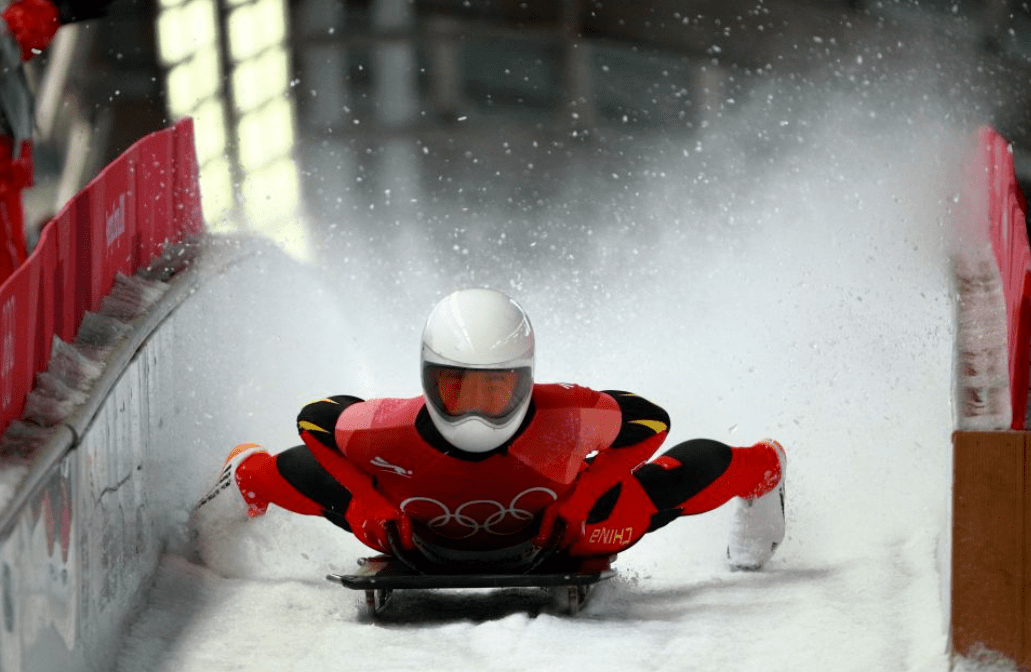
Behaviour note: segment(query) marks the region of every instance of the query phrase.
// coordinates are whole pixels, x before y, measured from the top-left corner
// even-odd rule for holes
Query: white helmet
[[[421,358],[422,382],[429,414],[436,428],[449,443],[466,452],[484,453],[501,446],[515,434],[527,413],[533,385],[534,339],[533,329],[525,312],[514,300],[500,292],[487,289],[465,289],[452,293],[437,304],[429,315],[423,333]]]

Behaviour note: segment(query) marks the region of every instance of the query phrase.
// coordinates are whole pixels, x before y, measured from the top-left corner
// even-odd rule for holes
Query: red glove
[[[376,550],[389,554],[393,552],[391,537],[392,532],[396,535],[394,539],[400,543],[402,550],[413,550],[414,546],[411,519],[397,507],[374,491],[364,492],[361,497],[353,497],[348,507],[345,517],[355,536],[364,544]]]
[[[597,499],[593,494],[585,496],[585,489],[577,488],[553,503],[545,510],[539,531],[534,543],[539,548],[543,549],[552,547],[567,548],[584,536],[587,516]]]
[[[606,450],[599,453],[594,459],[579,475],[573,489],[561,497],[545,510],[540,529],[535,543],[540,549],[556,544],[561,548],[567,548],[584,537],[586,533],[586,520],[593,507],[605,493],[618,484],[639,464],[648,456],[640,456],[653,448],[649,442],[642,442],[639,447]]]
[[[3,11],[2,16],[10,32],[21,48],[23,61],[28,61],[35,55],[41,52],[49,45],[60,26],[60,15],[56,6],[49,0],[15,0]]]

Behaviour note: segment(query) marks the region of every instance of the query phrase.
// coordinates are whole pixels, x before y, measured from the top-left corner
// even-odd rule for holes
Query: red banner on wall
[[[1010,384],[1013,429],[1024,429],[1028,398],[1029,370],[1031,363],[1031,256],[1026,225],[1026,202],[1015,176],[1012,153],[1006,140],[991,128],[983,128],[979,136],[979,156],[986,180],[989,231],[996,260],[1001,276],[1006,305]]]
[[[74,200],[62,209],[55,219],[44,228],[36,252],[45,245],[54,248],[56,257],[56,269],[51,277],[54,288],[55,300],[54,306],[55,320],[54,333],[63,340],[69,342],[74,338],[78,324],[76,316],[82,314],[86,308],[85,298],[80,298],[77,283],[78,265],[76,261],[78,246],[78,232],[75,225],[80,203],[78,200]],[[43,242],[46,237],[53,237],[53,241]]]
[[[102,299],[111,290],[116,273],[131,275],[137,267],[136,212],[136,195],[135,180],[136,164],[134,148],[130,148],[118,159],[107,166],[82,194],[86,201],[87,215],[76,222],[80,233],[80,250],[83,239],[89,242],[87,248],[91,256],[89,298],[89,310],[98,310]]]
[[[140,239],[139,248],[142,259],[149,259],[159,254],[165,243],[174,237],[173,200],[173,188],[176,173],[174,159],[175,135],[164,133],[150,135],[136,144],[137,228]]]
[[[146,136],[108,166],[78,194],[43,229],[35,249],[24,264],[0,286],[0,433],[22,413],[25,398],[32,388],[36,372],[46,369],[54,335],[71,342],[86,311],[96,311],[119,273],[130,275],[153,259],[167,242],[176,242],[203,229],[198,181],[199,171],[194,148],[192,120],[186,119],[168,129]]]

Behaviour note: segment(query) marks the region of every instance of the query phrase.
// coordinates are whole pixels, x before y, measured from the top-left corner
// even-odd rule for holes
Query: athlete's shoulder
[[[565,408],[600,408],[616,410],[615,401],[607,394],[580,385],[565,383],[556,383],[554,384],[535,384],[533,391],[533,401],[538,411]]]
[[[341,414],[336,426],[338,431],[345,430],[382,429],[399,426],[411,426],[414,422],[416,417],[424,404],[423,396],[408,398],[377,398],[354,404],[345,409]]]
[[[419,442],[418,434],[415,428],[416,419],[424,403],[421,397],[407,399],[395,398],[377,398],[350,405],[341,413],[334,427],[334,437],[338,449],[350,458],[357,458],[370,450],[387,451],[391,445],[413,445]]]
[[[327,445],[331,445],[334,434],[339,438],[340,432],[352,432],[392,426],[412,425],[422,405],[422,398],[400,399],[385,398],[366,400],[348,395],[338,395],[320,399],[307,404],[301,410],[297,418],[297,428],[300,433],[308,432]]]

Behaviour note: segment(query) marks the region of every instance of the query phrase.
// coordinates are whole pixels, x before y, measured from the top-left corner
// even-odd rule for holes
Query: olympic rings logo
[[[406,513],[410,513],[410,508],[421,503],[430,505],[432,511],[439,509],[440,513],[425,522],[428,527],[445,536],[456,539],[465,539],[473,536],[482,531],[493,536],[504,536],[514,534],[524,529],[534,519],[534,513],[527,509],[519,507],[520,502],[526,497],[535,493],[542,493],[553,501],[559,498],[553,490],[542,487],[534,487],[517,494],[507,506],[495,500],[474,500],[463,503],[453,512],[441,501],[427,497],[411,497],[402,501],[399,508]]]

